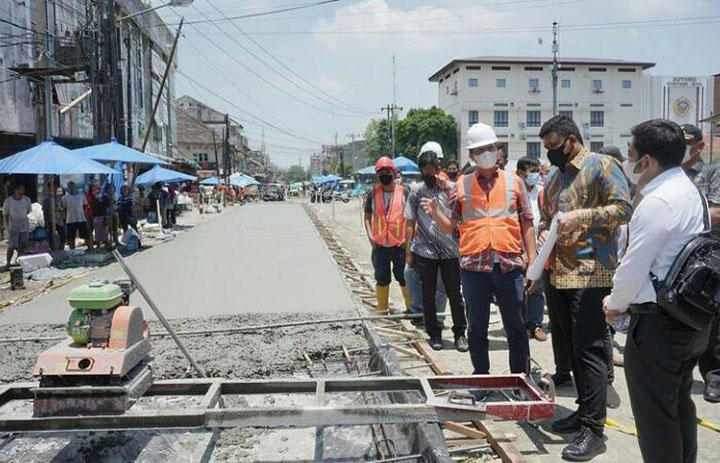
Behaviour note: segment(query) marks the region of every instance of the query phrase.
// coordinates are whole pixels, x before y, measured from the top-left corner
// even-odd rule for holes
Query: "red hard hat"
[[[375,169],[376,173],[380,171],[381,169],[385,168],[389,168],[393,170],[394,171],[395,170],[395,166],[392,160],[388,157],[382,157],[380,158],[379,158],[375,165]]]

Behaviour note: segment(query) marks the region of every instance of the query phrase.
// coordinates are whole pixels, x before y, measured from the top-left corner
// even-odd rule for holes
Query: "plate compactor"
[[[149,330],[141,309],[129,306],[129,297],[134,288],[130,280],[118,280],[112,283],[105,281],[95,281],[72,290],[67,300],[73,309],[67,324],[69,338],[41,353],[33,370],[33,375],[39,382],[39,386],[32,389],[34,400],[33,410],[35,417],[122,414],[151,387],[152,381],[149,355],[151,350]]]

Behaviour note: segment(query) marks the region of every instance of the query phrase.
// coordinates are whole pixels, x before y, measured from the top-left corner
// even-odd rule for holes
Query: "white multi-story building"
[[[477,121],[493,126],[501,142],[508,143],[510,158],[517,159],[525,155],[540,156],[544,151],[538,134],[542,124],[553,116],[552,80],[551,75],[552,59],[541,57],[492,57],[488,56],[453,60],[429,78],[430,82],[438,82],[438,106],[456,119],[460,135],[459,146],[461,163],[467,162],[466,130]],[[595,151],[607,144],[625,148],[630,138],[630,129],[648,115],[646,99],[652,95],[643,88],[647,85],[646,72],[655,63],[604,59],[580,58],[561,58],[558,80],[558,113],[570,116],[579,126],[586,146]]]

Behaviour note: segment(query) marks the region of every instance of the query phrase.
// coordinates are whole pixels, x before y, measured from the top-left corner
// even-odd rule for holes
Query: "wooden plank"
[[[481,431],[477,430],[456,422],[449,421],[441,423],[441,427],[448,430],[465,436],[472,439],[481,439],[484,441],[487,435]]]
[[[491,447],[504,463],[527,463],[527,460],[512,443],[507,442],[507,438],[504,433],[491,422],[490,421],[473,421],[473,425],[475,426],[486,435],[486,438]]]
[[[411,349],[406,348],[393,343],[388,343],[389,346],[394,349],[398,352],[408,356],[413,357],[419,359],[423,359],[423,356],[416,351]]]
[[[222,391],[222,383],[219,381],[213,383],[208,389],[201,403],[201,408],[213,408],[217,405],[220,400]]]
[[[439,365],[432,356],[429,351],[429,346],[422,341],[418,340],[412,344],[423,356],[425,360],[430,366],[433,372],[437,375],[446,375],[450,374],[450,371],[445,369]]]
[[[316,397],[317,403],[319,406],[323,406],[326,404],[325,387],[325,381],[321,380],[317,380],[316,391]]]
[[[410,333],[402,331],[376,326],[375,328],[377,331],[385,334],[398,336],[403,337],[410,339],[416,339],[420,337],[416,334]]]
[[[446,439],[446,443],[448,447],[457,447],[474,446],[489,445],[485,439]]]

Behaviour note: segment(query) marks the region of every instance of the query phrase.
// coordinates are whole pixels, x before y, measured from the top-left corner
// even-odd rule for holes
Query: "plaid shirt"
[[[628,184],[619,162],[609,156],[594,154],[584,148],[562,171],[555,167],[550,172],[544,188],[544,199],[541,209],[540,231],[549,230],[552,219],[558,212],[580,211],[580,228],[566,235],[558,237],[551,262],[551,284],[559,289],[606,288],[612,287],[612,279],[617,263],[617,231],[619,226],[630,221],[632,206]]]
[[[513,270],[522,270],[526,267],[522,254],[517,254],[495,251],[490,247],[479,253],[460,256],[460,267],[465,270],[477,272],[490,273],[496,263],[500,265],[501,272],[506,273]],[[521,193],[517,198],[516,208],[520,222],[533,226],[533,217],[524,182],[519,181]],[[462,206],[458,199],[457,184],[452,189],[451,197],[448,203],[448,208],[451,212],[451,218],[459,222],[462,220]],[[488,194],[496,184],[499,169],[497,169],[491,178],[487,179],[474,172],[467,175],[474,175],[482,189]]]

